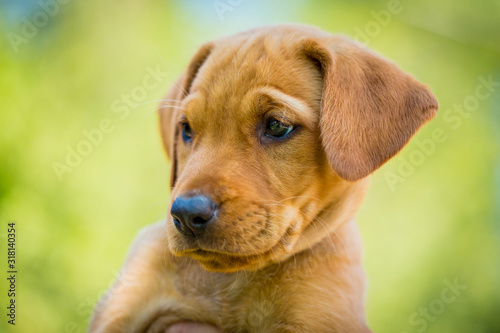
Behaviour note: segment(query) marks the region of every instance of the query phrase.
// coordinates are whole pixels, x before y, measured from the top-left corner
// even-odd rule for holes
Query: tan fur
[[[208,194],[220,207],[217,218],[201,238],[188,238],[177,232],[170,217],[143,230],[132,247],[120,278],[96,309],[89,332],[239,332],[368,332],[364,312],[364,276],[361,264],[361,246],[354,216],[361,203],[368,184],[367,176],[400,150],[423,123],[433,117],[438,104],[427,88],[386,60],[347,39],[304,26],[286,25],[260,28],[217,40],[203,46],[193,59],[189,67],[166,96],[160,111],[160,124],[164,145],[172,164],[172,200],[184,193]],[[261,136],[264,114],[276,115],[300,127],[286,140],[275,142]],[[195,135],[192,143],[185,143],[180,138],[180,117],[187,118]]]

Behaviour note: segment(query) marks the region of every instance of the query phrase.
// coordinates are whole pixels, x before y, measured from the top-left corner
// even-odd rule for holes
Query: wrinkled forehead
[[[198,72],[193,82],[187,102],[192,102],[196,104],[203,104],[204,114],[208,113],[212,116],[226,116],[235,110],[241,115],[252,110],[256,103],[263,101],[282,106],[289,104],[290,107],[294,106],[299,110],[319,108],[319,103],[321,99],[322,83],[321,73],[315,65],[294,46],[275,39],[271,36],[245,36],[239,38],[216,42],[209,56]],[[189,109],[201,110],[201,105]]]

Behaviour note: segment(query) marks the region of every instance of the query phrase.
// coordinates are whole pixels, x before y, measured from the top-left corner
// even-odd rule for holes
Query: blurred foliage
[[[84,332],[94,303],[114,279],[130,243],[139,228],[164,216],[167,210],[169,166],[162,151],[154,108],[157,101],[187,64],[199,45],[210,39],[261,24],[300,22],[353,36],[364,30],[371,34],[368,45],[429,85],[440,101],[439,116],[426,126],[399,156],[382,167],[372,179],[372,187],[358,218],[364,239],[366,268],[368,277],[367,312],[370,325],[376,332],[500,332],[500,179],[499,154],[500,90],[498,86],[455,126],[445,116],[447,111],[469,102],[480,82],[479,77],[500,82],[500,1],[400,0],[399,12],[387,15],[390,1],[242,1],[222,14],[217,12],[212,1],[67,1],[43,24],[42,5],[56,0],[28,1],[0,0],[0,193],[1,249],[5,253],[6,222],[16,220],[18,227],[18,325],[12,329],[2,314],[0,332]],[[113,127],[79,164],[59,180],[53,169],[53,162],[63,163],[69,151],[86,139],[84,132],[98,129],[102,120],[108,118]],[[167,74],[125,115],[114,112],[116,100],[142,86],[144,78],[157,67]],[[468,288],[424,324],[413,322],[421,308],[436,306],[447,283],[457,280]],[[395,183],[388,181],[438,129],[446,136],[407,176]],[[23,26],[37,18],[41,28],[15,51],[12,34],[22,35]],[[6,304],[6,291],[1,287],[2,309]],[[5,259],[1,259],[1,270],[5,272]]]

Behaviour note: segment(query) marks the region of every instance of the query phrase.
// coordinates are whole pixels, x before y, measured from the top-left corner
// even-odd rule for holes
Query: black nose
[[[217,211],[217,205],[207,197],[202,195],[199,195],[187,198],[179,195],[174,201],[171,208],[171,213],[175,225],[178,230],[184,234],[195,237],[201,235],[204,231],[206,227],[212,219]]]

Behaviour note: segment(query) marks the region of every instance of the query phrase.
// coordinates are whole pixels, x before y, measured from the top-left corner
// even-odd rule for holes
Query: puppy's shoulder
[[[127,261],[132,259],[137,256],[143,254],[156,251],[168,251],[167,246],[167,241],[165,221],[162,220],[147,226],[143,227],[138,233],[129,249],[127,256]]]

